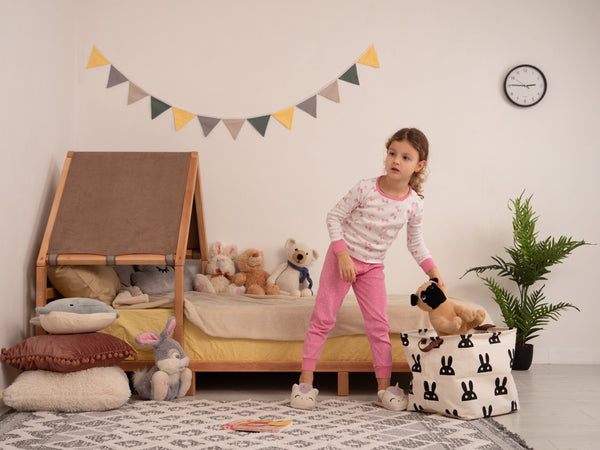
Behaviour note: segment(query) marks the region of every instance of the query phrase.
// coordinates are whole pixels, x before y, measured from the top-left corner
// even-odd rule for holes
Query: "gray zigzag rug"
[[[169,402],[131,400],[119,409],[103,412],[66,413],[52,412],[20,412],[10,411],[0,417],[0,448],[5,449],[157,449],[353,449],[397,449],[402,448],[425,449],[518,449],[528,448],[520,438],[492,419],[464,421],[443,416],[413,412],[390,412],[371,403],[337,399],[320,401],[314,411],[303,411],[290,408],[288,401],[266,402],[249,400],[228,402],[184,398]],[[224,424],[240,418],[293,421],[278,433],[232,431],[223,429]]]

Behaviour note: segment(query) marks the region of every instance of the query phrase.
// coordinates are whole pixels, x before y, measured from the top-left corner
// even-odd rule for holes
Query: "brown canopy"
[[[75,254],[92,254],[109,256],[141,254],[176,255],[188,171],[191,153],[105,152],[74,152],[71,161],[48,247],[48,255]]]

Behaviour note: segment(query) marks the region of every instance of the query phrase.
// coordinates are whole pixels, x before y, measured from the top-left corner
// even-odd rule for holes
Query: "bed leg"
[[[337,382],[338,390],[338,396],[348,396],[349,394],[349,372],[338,372],[338,378]]]
[[[194,396],[196,391],[196,372],[192,371],[192,378],[190,387],[187,393],[186,392],[186,396]]]

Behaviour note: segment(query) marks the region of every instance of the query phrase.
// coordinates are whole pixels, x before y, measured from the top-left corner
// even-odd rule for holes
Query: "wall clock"
[[[514,104],[521,107],[530,107],[540,102],[546,93],[547,87],[546,79],[541,70],[534,66],[527,64],[522,64],[511,69],[506,76],[504,83],[504,91],[508,99]]]

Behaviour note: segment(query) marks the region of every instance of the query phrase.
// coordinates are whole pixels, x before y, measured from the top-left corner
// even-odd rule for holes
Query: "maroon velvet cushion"
[[[58,335],[41,335],[28,338],[8,350],[3,348],[1,352],[1,360],[18,369],[25,370],[44,370],[56,372],[73,372],[88,369],[94,367],[102,367],[113,366],[130,356],[137,360],[137,354],[133,348],[123,340],[104,333],[94,332],[93,333]]]

